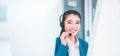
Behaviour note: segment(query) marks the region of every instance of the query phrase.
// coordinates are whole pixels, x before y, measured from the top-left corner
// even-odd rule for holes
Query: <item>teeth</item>
[[[76,30],[70,29],[69,31],[72,33],[74,33],[78,31]]]
[[[69,32],[75,33],[76,31],[77,30],[73,30]]]

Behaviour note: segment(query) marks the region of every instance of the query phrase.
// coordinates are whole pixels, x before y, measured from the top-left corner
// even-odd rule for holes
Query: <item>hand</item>
[[[61,43],[66,46],[67,43],[66,38],[68,38],[69,33],[67,32],[63,32],[61,36],[60,35]]]

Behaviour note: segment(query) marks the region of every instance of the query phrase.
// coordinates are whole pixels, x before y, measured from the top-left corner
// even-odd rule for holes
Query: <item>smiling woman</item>
[[[60,21],[60,25],[62,29],[59,37],[56,38],[56,43],[54,56],[86,56],[88,48],[88,43],[87,42],[83,40],[78,37],[77,38],[77,33],[78,33],[80,29],[81,17],[79,13],[77,11],[73,10],[69,10],[64,13],[62,18],[63,18],[61,22]]]

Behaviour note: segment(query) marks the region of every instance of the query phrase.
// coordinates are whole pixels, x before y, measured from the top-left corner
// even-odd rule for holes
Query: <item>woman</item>
[[[81,17],[79,13],[77,11],[73,10],[69,10],[67,11],[63,14],[62,21],[60,23],[61,28],[62,28],[60,35],[60,37],[57,37],[56,40],[55,52],[54,56],[86,56],[87,54],[88,47],[88,43],[85,41],[81,39],[76,36],[80,29],[80,25]]]

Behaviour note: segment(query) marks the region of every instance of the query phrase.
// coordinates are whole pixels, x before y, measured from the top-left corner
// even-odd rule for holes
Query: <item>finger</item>
[[[65,39],[67,37],[68,33],[69,32],[63,32],[61,36],[62,39]]]

